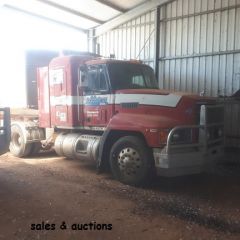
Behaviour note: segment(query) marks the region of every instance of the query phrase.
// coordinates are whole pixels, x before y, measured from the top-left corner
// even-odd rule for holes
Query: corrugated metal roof
[[[151,2],[151,0],[86,0],[30,0],[5,0],[3,2],[3,6],[14,10],[21,11],[27,14],[34,15],[38,17],[42,17],[49,20],[77,28],[80,30],[85,30],[96,27],[140,5],[147,2]]]

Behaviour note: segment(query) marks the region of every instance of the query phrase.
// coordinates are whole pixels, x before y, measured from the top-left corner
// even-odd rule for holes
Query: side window
[[[103,66],[99,65],[100,66],[91,66],[88,68],[87,75],[86,79],[87,85],[85,92],[85,93],[90,94],[94,92],[95,93],[102,93],[107,91],[108,89],[106,74],[105,68]]]
[[[97,68],[96,68],[89,70],[87,74],[87,82],[88,90],[93,91],[97,89],[98,89],[98,72]]]
[[[147,86],[152,86],[154,88],[158,88],[158,85],[153,72],[151,68],[147,67],[143,69],[144,77],[145,81]]]
[[[108,89],[107,86],[107,81],[106,76],[105,69],[101,68],[99,70],[99,90],[106,91]]]

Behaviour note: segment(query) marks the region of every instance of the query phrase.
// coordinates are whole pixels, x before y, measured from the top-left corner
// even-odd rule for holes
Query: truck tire
[[[10,151],[14,156],[19,157],[25,157],[29,155],[31,151],[31,144],[28,144],[24,142],[24,135],[21,128],[17,125],[12,125],[11,128],[11,137],[10,148],[9,146]]]
[[[153,158],[152,154],[150,150],[143,140],[137,137],[133,136],[127,136],[121,138],[113,144],[110,154],[110,165],[113,176],[122,183],[135,186],[143,186],[149,183],[153,174]]]

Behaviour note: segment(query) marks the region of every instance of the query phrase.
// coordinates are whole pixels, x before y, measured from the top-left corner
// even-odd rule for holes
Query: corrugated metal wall
[[[208,96],[229,96],[236,92],[240,87],[240,0],[177,0],[161,7],[160,12],[160,39],[159,84],[161,88],[178,91],[184,91],[198,93],[203,93]],[[226,100],[225,105],[225,146],[230,147],[240,147],[240,101]]]
[[[240,88],[240,0],[178,0],[161,7],[160,26],[160,67],[159,71],[160,75],[160,86],[166,89],[186,91],[198,93],[204,91],[206,95],[210,96],[225,95],[230,95]]]
[[[240,148],[240,100],[236,101],[237,100],[228,99],[224,101],[225,105],[225,146],[229,147],[233,147]]]
[[[160,10],[160,34],[159,85],[161,88],[180,91],[185,91],[197,93],[202,92],[209,96],[230,95],[240,88],[240,0],[176,0],[162,6]],[[154,68],[155,46],[155,9],[130,21],[98,37],[96,41],[99,46],[100,54],[107,57],[114,53],[117,59],[129,59],[136,58],[142,60]]]
[[[150,11],[145,14],[134,19],[102,35],[97,38],[97,43],[99,46],[100,54],[105,57],[109,57],[113,53],[117,59],[140,59],[146,63],[153,67],[154,65],[155,33],[155,11]]]
[[[138,58],[153,67],[158,66],[159,84],[160,88],[177,91],[184,91],[196,93],[202,93],[207,96],[230,96],[240,88],[240,0],[176,0],[160,6],[160,15],[158,21],[156,20],[157,12],[156,10],[147,13],[108,32],[97,38],[97,42],[100,47],[100,54],[109,57],[109,55],[114,53],[117,59],[123,59]],[[240,147],[240,101],[228,101],[226,104],[226,146]],[[156,40],[156,30],[159,30],[159,39]],[[159,42],[159,53],[156,52],[157,46]],[[159,62],[155,63],[155,57],[157,60],[159,54]],[[160,29],[156,29],[156,23],[158,23]]]

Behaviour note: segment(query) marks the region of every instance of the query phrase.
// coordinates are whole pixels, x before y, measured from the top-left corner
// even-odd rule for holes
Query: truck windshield
[[[145,65],[138,64],[126,62],[122,63],[116,62],[118,63],[110,63],[108,64],[108,68],[111,85],[113,90],[130,89],[158,89],[154,74],[151,68]]]

